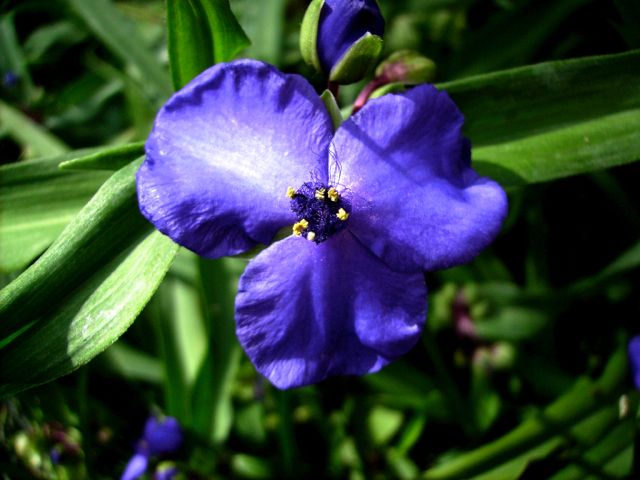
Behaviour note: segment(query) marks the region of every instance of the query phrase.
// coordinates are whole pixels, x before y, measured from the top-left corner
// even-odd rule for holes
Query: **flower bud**
[[[402,50],[393,53],[378,66],[375,74],[376,78],[384,78],[388,84],[395,82],[412,85],[432,82],[435,76],[436,67],[434,62],[430,59],[410,50]]]
[[[182,443],[183,437],[180,425],[176,419],[172,417],[165,417],[158,419],[152,416],[146,421],[144,432],[144,438],[152,455],[171,453],[179,449]]]
[[[375,0],[312,0],[302,22],[300,42],[302,55],[305,61],[329,76],[331,82],[342,84],[353,83],[363,78],[375,63],[382,49],[382,37],[384,30],[384,20]]]
[[[628,351],[629,363],[632,376],[633,382],[637,390],[640,390],[640,335],[634,337],[629,341],[628,346]]]

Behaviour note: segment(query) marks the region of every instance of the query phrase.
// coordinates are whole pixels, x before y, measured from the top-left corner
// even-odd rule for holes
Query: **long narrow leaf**
[[[637,133],[640,122],[640,51],[566,61],[551,62],[483,75],[440,85],[447,90],[466,116],[466,132],[474,146],[474,165],[483,173],[491,176],[506,186],[516,186],[599,170],[635,161],[640,159],[640,137]]]
[[[167,73],[160,65],[153,52],[145,46],[145,40],[131,21],[116,8],[110,0],[93,0],[89,2],[85,0],[66,0],[74,11],[86,24],[93,33],[118,57],[134,66],[138,71],[140,78],[147,85],[151,86],[156,94],[167,98],[172,92]]]
[[[486,472],[510,461],[528,451],[540,447],[558,435],[569,432],[576,423],[586,419],[605,405],[615,405],[615,397],[626,377],[626,353],[620,349],[611,358],[601,378],[595,382],[581,382],[571,391],[559,398],[539,415],[526,421],[504,436],[477,449],[449,460],[426,471],[422,478],[427,480],[466,479]]]
[[[110,175],[102,172],[61,172],[58,168],[59,162],[91,153],[87,151],[78,151],[67,155],[10,164],[0,167],[0,246],[0,272],[12,272],[23,268],[50,245],[62,230]]]
[[[59,163],[67,168],[113,168],[129,163],[143,153],[142,144],[131,144],[122,146],[76,151],[60,156],[10,164],[0,167],[0,250],[0,272],[13,272],[23,268],[50,245],[69,222],[109,176],[109,172],[88,171],[90,172],[62,171],[58,168]]]
[[[206,16],[213,39],[214,49],[214,59],[216,63],[232,60],[241,50],[251,43],[239,24],[232,11],[229,4],[229,0],[193,0],[198,3]]]
[[[191,0],[179,1],[167,0],[166,4],[167,18],[168,48],[173,85],[176,90],[182,87],[203,70],[214,63],[213,52],[213,43],[210,30],[203,13],[198,3]]]
[[[9,338],[0,352],[0,395],[7,395],[53,379],[69,372],[88,361],[114,342],[128,327],[147,302],[168,269],[177,251],[177,246],[150,226],[139,213],[135,196],[134,174],[139,162],[135,162],[114,174],[47,251],[36,263],[0,292],[0,324],[1,338]]]
[[[62,141],[20,111],[0,100],[0,129],[4,130],[7,134],[23,147],[25,156],[29,157],[50,156],[62,154],[70,150]]]
[[[640,49],[632,52],[570,60],[549,62],[472,77],[438,85],[449,93],[466,116],[465,128],[475,147],[499,144],[550,131],[621,112],[640,108]]]

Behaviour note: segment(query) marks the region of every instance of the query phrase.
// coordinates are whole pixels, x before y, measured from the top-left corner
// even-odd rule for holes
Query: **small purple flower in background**
[[[146,472],[149,465],[150,457],[171,454],[179,450],[183,440],[183,434],[179,422],[174,417],[165,417],[157,418],[151,415],[146,422],[142,439],[137,442],[136,451],[129,461],[120,480],[135,480],[141,476]]]
[[[176,452],[181,446],[183,439],[182,431],[179,423],[177,419],[173,417],[162,417],[159,419],[152,415],[145,424],[143,440],[147,445],[151,455],[162,455]]]
[[[17,74],[11,71],[10,71],[3,73],[3,85],[8,88],[12,88],[16,86],[19,82],[20,78]]]
[[[317,46],[318,56],[324,72],[329,73],[335,65],[339,63],[344,55],[359,39],[368,34],[376,35],[382,38],[384,31],[385,23],[379,8],[375,0],[325,0],[321,12],[318,28],[318,41]]]
[[[426,288],[423,271],[449,267],[471,260],[496,237],[507,211],[506,196],[498,184],[477,174],[470,166],[470,144],[462,135],[463,116],[447,94],[425,84],[400,95],[386,95],[371,101],[334,131],[327,110],[310,84],[300,76],[283,74],[274,67],[257,61],[243,60],[211,67],[174,95],[160,111],[146,146],[147,156],[136,177],[140,210],[159,230],[200,255],[213,258],[241,253],[260,243],[269,244],[281,228],[293,224],[293,235],[270,246],[249,263],[240,281],[236,304],[237,336],[256,368],[280,389],[312,384],[333,375],[373,373],[409,350],[417,342],[426,316]]]
[[[636,389],[640,390],[640,336],[635,336],[629,341],[628,348],[628,353],[630,368],[634,384]]]

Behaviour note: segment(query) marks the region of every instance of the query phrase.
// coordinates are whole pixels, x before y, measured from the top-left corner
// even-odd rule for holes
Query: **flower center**
[[[332,186],[327,186],[319,182],[306,182],[296,190],[291,187],[287,188],[287,195],[291,200],[290,205],[298,220],[293,227],[294,235],[303,237],[316,243],[321,243],[337,232],[344,228],[351,210],[351,204]]]

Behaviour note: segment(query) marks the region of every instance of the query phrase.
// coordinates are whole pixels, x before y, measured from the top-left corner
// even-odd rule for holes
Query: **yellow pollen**
[[[325,196],[326,190],[325,188],[320,188],[315,191],[315,198],[319,200],[324,200]]]
[[[301,236],[303,231],[307,229],[308,225],[308,221],[305,219],[301,219],[300,221],[294,224],[292,230],[293,230],[293,234],[297,236]]]
[[[339,199],[339,194],[337,191],[334,187],[330,187],[327,193],[327,194],[329,198],[332,202],[337,202]]]
[[[348,213],[342,208],[340,208],[336,214],[336,215],[340,220],[345,221],[349,217],[349,213]]]
[[[307,234],[307,240],[312,241],[315,239],[316,235],[313,231],[309,231]]]
[[[294,198],[296,192],[294,188],[288,185],[286,195],[290,198]]]

